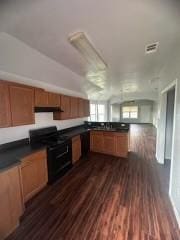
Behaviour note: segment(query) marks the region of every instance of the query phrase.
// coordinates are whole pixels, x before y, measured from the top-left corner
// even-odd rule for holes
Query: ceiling
[[[0,0],[0,32],[5,32],[22,41],[60,64],[65,66],[78,75],[81,80],[84,76],[84,82],[80,81],[81,86],[88,94],[90,99],[121,99],[140,98],[146,96],[152,96],[156,99],[159,81],[162,81],[160,73],[167,61],[168,57],[175,49],[176,43],[180,36],[179,26],[180,22],[180,8],[178,0],[135,0],[131,1],[123,0],[65,0],[33,0],[29,1],[19,0]],[[86,62],[78,52],[71,46],[67,40],[68,36],[77,31],[84,31],[88,36],[105,61],[108,65],[105,81],[103,90],[96,86],[92,84],[85,78],[88,66]],[[157,53],[145,55],[145,46],[154,42],[159,42],[159,47]]]

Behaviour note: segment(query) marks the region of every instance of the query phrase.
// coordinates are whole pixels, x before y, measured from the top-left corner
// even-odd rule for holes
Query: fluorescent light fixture
[[[93,69],[103,71],[101,70],[105,70],[107,67],[107,65],[100,55],[94,47],[87,37],[84,32],[77,32],[73,34],[68,38],[68,39],[72,46],[74,46],[81,54],[87,61]]]

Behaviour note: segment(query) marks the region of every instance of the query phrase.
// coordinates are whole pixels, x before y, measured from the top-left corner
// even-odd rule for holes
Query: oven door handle
[[[69,150],[68,145],[66,151],[56,156],[56,158],[59,158],[65,155],[69,152]]]

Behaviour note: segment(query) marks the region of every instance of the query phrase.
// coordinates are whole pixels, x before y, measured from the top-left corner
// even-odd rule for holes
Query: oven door
[[[57,175],[58,174],[64,169],[67,167],[72,165],[72,149],[71,144],[64,143],[66,144],[57,145],[59,146],[53,147],[48,149],[48,172],[49,178],[53,178],[52,177]]]

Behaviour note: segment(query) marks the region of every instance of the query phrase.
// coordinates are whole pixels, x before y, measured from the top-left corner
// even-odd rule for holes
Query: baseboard
[[[171,195],[169,195],[170,199],[174,212],[176,219],[180,230],[180,216],[176,208],[173,200]]]

